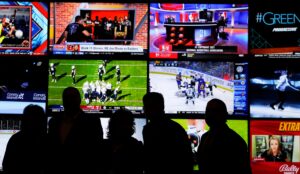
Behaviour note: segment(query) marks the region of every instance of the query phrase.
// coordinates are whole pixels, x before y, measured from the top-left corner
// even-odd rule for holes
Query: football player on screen
[[[98,74],[100,82],[101,81],[103,81],[104,70],[104,66],[101,64],[100,63],[98,70]]]
[[[74,64],[71,69],[71,76],[73,81],[72,84],[75,85],[76,83],[76,69]]]
[[[119,65],[117,65],[116,68],[117,84],[120,84],[120,79],[121,73]]]
[[[50,70],[49,70],[52,77],[52,81],[50,82],[55,82],[56,83],[57,82],[56,73],[56,68],[54,64],[55,63],[50,63]]]

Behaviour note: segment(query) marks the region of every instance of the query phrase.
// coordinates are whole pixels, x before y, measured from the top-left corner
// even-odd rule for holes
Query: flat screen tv
[[[48,41],[48,3],[42,2],[28,2],[24,1],[20,2],[14,1],[0,1],[0,55],[47,55]]]

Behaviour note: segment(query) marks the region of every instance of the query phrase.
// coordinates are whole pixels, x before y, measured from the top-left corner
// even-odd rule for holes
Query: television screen
[[[20,130],[20,120],[2,119],[0,119],[0,171],[2,171],[2,164],[6,149],[7,145],[8,142],[12,135]]]
[[[257,57],[282,58],[300,58],[300,39],[299,41],[300,32],[299,28],[300,24],[300,12],[298,7],[293,0],[281,1],[276,1],[268,3],[262,1],[256,0],[252,4],[256,7],[251,9],[250,21],[251,25],[250,36],[250,53]]]
[[[142,97],[147,91],[147,65],[146,61],[114,60],[109,61],[105,60],[65,60],[51,59],[49,67],[48,106],[53,112],[63,110],[61,97],[63,91],[66,87],[73,86],[78,88],[81,94],[82,98],[81,106],[84,111],[91,112],[108,112],[124,107],[134,112],[140,113],[142,110]]]
[[[143,136],[142,134],[143,128],[146,124],[146,119],[144,118],[136,118],[134,119],[135,125],[135,134],[134,132],[133,137],[137,139],[138,140],[143,142]],[[99,118],[101,119],[101,123],[103,130],[103,138],[106,139],[107,139],[107,135],[108,129],[109,118]]]
[[[206,123],[204,119],[173,119],[173,120],[181,125],[186,131],[190,140],[193,153],[194,153],[195,157],[199,146],[202,135],[209,130],[209,126]],[[227,125],[241,136],[245,141],[248,145],[248,121],[246,120],[227,120]],[[198,167],[195,160],[195,165],[194,169],[197,171]]]
[[[292,173],[294,174],[298,173],[300,165],[300,122],[296,120],[251,120],[250,123],[250,141],[251,163],[252,173],[255,174],[267,173],[282,174]]]
[[[174,114],[179,113],[204,113],[207,102],[213,98],[217,98],[225,102],[229,114],[234,115],[247,115],[247,75],[248,77],[247,63],[240,63],[216,61],[151,61],[149,65],[150,91],[162,93],[165,100],[165,109],[166,113]]]
[[[60,55],[99,55],[110,57],[119,57],[120,55],[135,56],[138,58],[141,56],[147,56],[148,51],[147,44],[148,37],[147,33],[148,29],[148,5],[145,3],[86,3],[56,2],[51,4],[50,20],[51,19],[50,29],[53,33],[50,38],[50,48],[53,54]]]
[[[251,117],[279,118],[300,118],[299,100],[300,96],[300,76],[299,63],[293,60],[289,61],[280,61],[276,60],[272,61],[266,61],[253,62],[250,67],[250,91],[251,95],[250,102],[250,113]]]
[[[45,61],[28,59],[27,60],[25,56],[23,59],[16,59],[18,60],[12,58],[8,59],[0,59],[0,114],[22,114],[25,107],[30,104],[35,104],[40,106],[45,109],[46,104],[47,82],[47,69],[48,65]]]
[[[43,55],[47,54],[48,40],[48,4],[44,2],[28,2],[4,1],[0,1],[0,54],[7,55]]]
[[[150,40],[149,44],[150,54],[150,58],[159,58],[182,59],[190,58],[221,57],[222,54],[232,57],[242,57],[246,54],[248,54],[248,4],[214,4],[196,3],[192,4],[188,3],[183,4],[175,3],[150,3]]]

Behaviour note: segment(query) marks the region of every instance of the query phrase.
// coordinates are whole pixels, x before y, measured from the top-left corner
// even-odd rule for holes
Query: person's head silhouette
[[[23,115],[21,119],[21,131],[25,133],[27,133],[31,135],[42,135],[47,133],[47,118],[43,108],[37,105],[30,105],[26,106],[23,112]]]
[[[120,140],[128,139],[129,138],[133,135],[135,131],[135,127],[134,118],[132,112],[128,110],[124,109],[119,109],[113,114],[109,121],[108,127],[108,131],[107,136],[109,139]]]
[[[160,120],[162,117],[163,119],[164,111],[164,99],[162,94],[160,93],[155,92],[152,92],[145,94],[143,98],[144,110],[146,117],[151,121]]]
[[[211,128],[217,127],[226,124],[228,114],[227,109],[225,104],[222,100],[216,99],[211,99],[207,104],[205,114],[205,120],[206,122],[209,126]]]
[[[68,88],[64,89],[62,97],[63,101],[64,111],[68,113],[77,113],[80,109],[81,98],[80,93],[78,89],[74,87],[66,87]]]

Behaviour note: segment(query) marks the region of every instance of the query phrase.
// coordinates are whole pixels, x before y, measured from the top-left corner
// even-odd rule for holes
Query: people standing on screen
[[[121,73],[119,65],[117,65],[116,68],[117,84],[120,84],[120,81]]]
[[[134,117],[132,113],[128,110],[124,109],[120,109],[115,112],[109,120],[107,137],[108,137],[105,144],[108,145],[109,157],[109,169],[110,167],[109,174],[144,174],[144,162],[143,147],[143,143],[137,140],[136,138],[132,137],[135,131],[135,126]]]
[[[191,145],[186,132],[180,125],[172,120],[165,116],[164,105],[164,99],[161,93],[151,92],[144,95],[143,100],[145,116],[150,121],[143,127],[143,134],[145,153],[146,163],[145,174],[162,174],[166,173],[175,174],[191,174],[193,171],[193,155]]]
[[[285,103],[286,97],[286,89],[288,86],[292,89],[297,90],[295,91],[300,91],[300,89],[298,89],[292,85],[291,86],[290,79],[293,75],[294,74],[290,71],[286,72],[282,72],[281,76],[280,76],[276,86],[277,100],[270,104],[270,107],[275,110],[275,105],[279,104],[278,105],[278,109],[280,110],[284,110],[283,104]]]
[[[279,138],[275,136],[271,136],[269,139],[269,149],[268,149],[261,154],[260,157],[264,158],[265,161],[270,162],[289,162],[287,155],[287,153],[281,148],[283,148],[281,142]]]
[[[83,23],[84,24],[83,20],[81,16],[76,16],[75,18],[75,22],[68,25],[64,33],[64,40],[61,42],[64,43],[64,41],[71,42],[83,42],[91,40],[92,34],[93,33],[88,32],[88,30],[84,27]]]
[[[105,39],[113,39],[114,25],[113,21],[112,20],[110,16],[108,19],[109,20],[104,21],[104,26],[103,24],[104,28],[104,35]]]
[[[105,160],[102,159],[104,152],[102,152],[103,148],[103,132],[100,120],[98,116],[89,115],[83,112],[80,107],[81,101],[80,93],[76,87],[68,87],[64,89],[62,96],[62,100],[64,111],[52,117],[49,122],[48,136],[49,142],[49,156],[47,161],[49,174],[57,173],[62,174],[70,173],[74,174],[91,173],[101,173],[104,169]]]
[[[234,131],[228,127],[227,123],[226,125],[228,115],[226,106],[224,102],[218,99],[211,99],[207,104],[205,114],[205,120],[210,130],[203,134],[201,138],[200,144],[197,151],[197,158],[199,169],[199,174],[217,174],[221,173],[240,174],[247,174],[251,173],[248,148],[246,143],[242,137]]]
[[[57,82],[56,73],[56,68],[54,64],[55,63],[50,63],[50,73],[52,78],[51,82],[55,82],[56,83]]]
[[[84,26],[86,30],[90,33],[92,33],[92,29],[94,26],[93,22],[92,21],[89,13],[86,13],[85,19],[83,20],[84,22]]]
[[[95,20],[93,21],[94,25],[94,39],[100,39],[100,35],[101,36],[100,34],[103,32],[101,31],[102,23],[99,19],[99,16],[96,16]]]
[[[100,82],[101,81],[103,81],[104,70],[102,69],[104,69],[103,64],[100,64],[98,70],[98,74]]]
[[[71,71],[72,83],[74,86],[76,83],[76,69],[74,64],[71,68]]]
[[[114,27],[114,38],[117,39],[119,38],[124,39],[127,37],[127,26],[126,26],[122,17],[120,17],[118,22],[117,23]]]
[[[4,156],[3,163],[3,172],[6,174],[19,174],[24,173],[39,174],[43,174],[45,171],[46,150],[47,122],[47,117],[45,113],[43,108],[37,105],[29,105],[24,108],[23,114],[21,118],[21,130],[13,135],[9,140],[6,149]]]
[[[125,25],[127,29],[127,33],[126,38],[127,39],[129,40],[133,38],[132,34],[133,36],[133,30],[132,32],[133,28],[132,23],[128,18],[128,16],[124,16],[124,25]],[[130,44],[130,42],[129,41],[125,41],[125,44]]]

